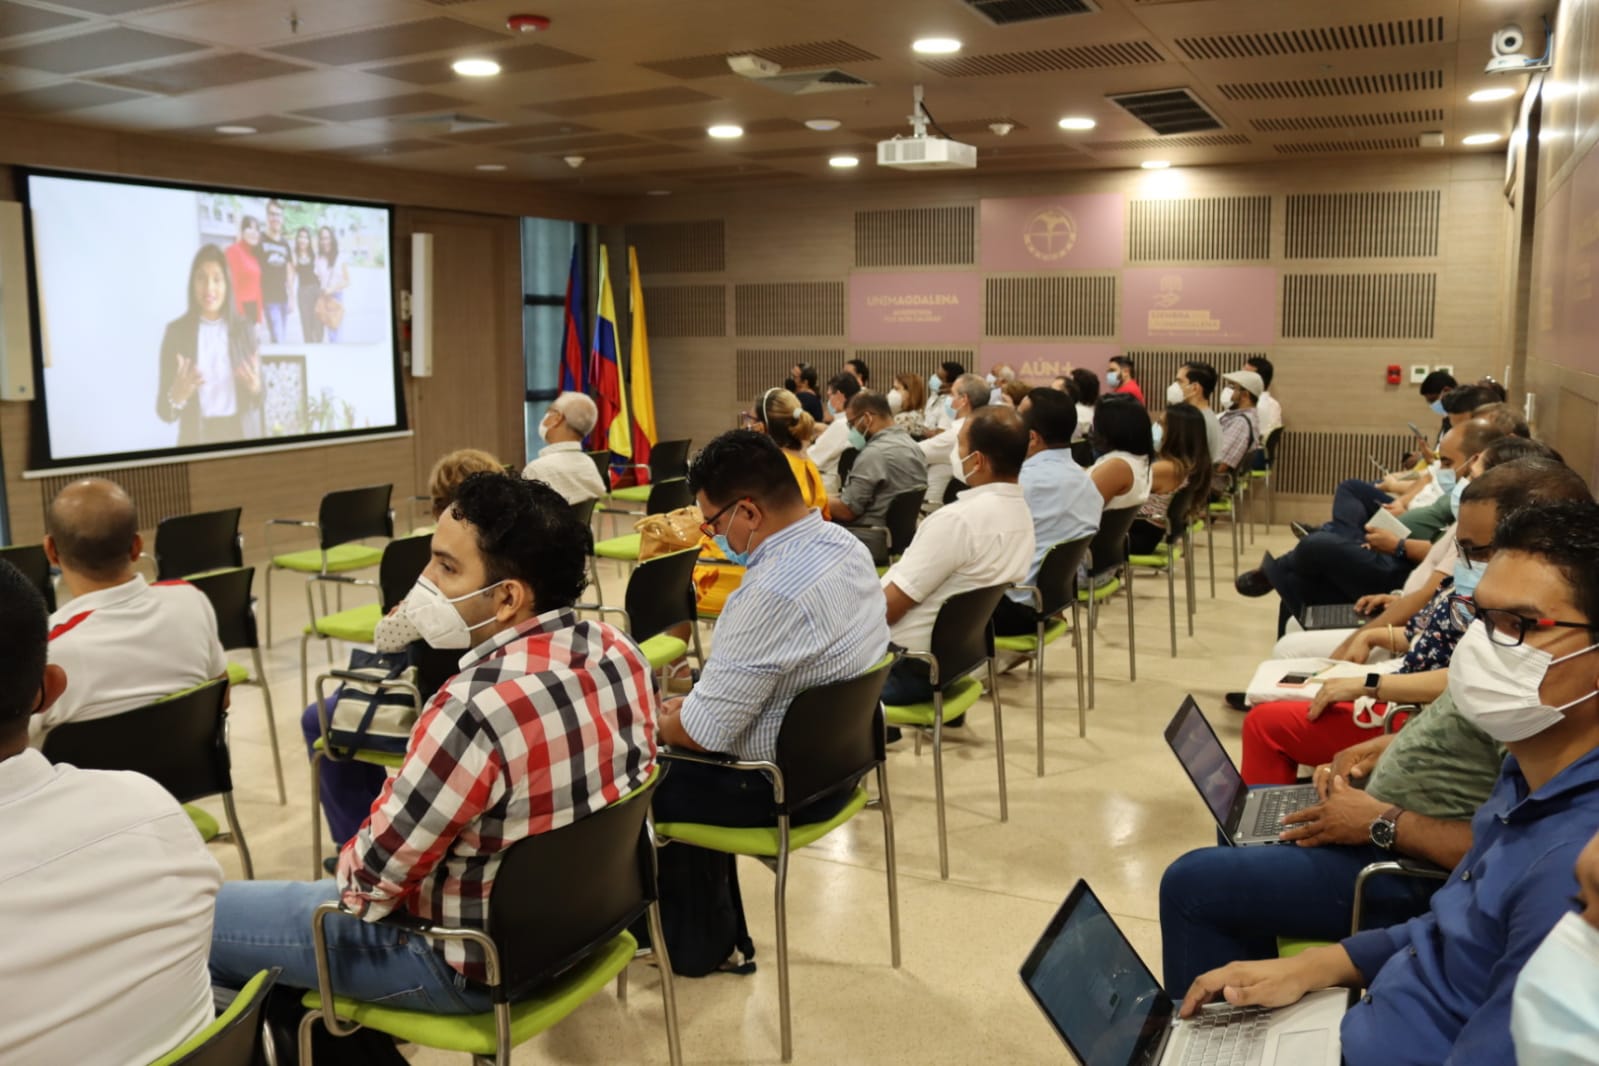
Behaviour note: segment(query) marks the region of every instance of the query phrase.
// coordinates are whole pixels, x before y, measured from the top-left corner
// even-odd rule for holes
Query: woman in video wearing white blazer
[[[189,272],[186,313],[168,324],[161,343],[156,412],[164,422],[178,422],[178,447],[232,442],[263,437],[263,385],[254,327],[235,312],[231,278],[224,252],[208,244],[197,251]]]

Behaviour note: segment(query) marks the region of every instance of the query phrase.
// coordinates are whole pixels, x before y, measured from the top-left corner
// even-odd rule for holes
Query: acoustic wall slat
[[[652,338],[703,337],[720,337],[726,335],[726,287],[722,285],[691,285],[687,286],[646,286],[643,291],[649,332]]]
[[[1288,495],[1331,495],[1339,483],[1350,478],[1370,476],[1370,457],[1375,456],[1385,462],[1396,464],[1413,441],[1403,435],[1383,433],[1323,432],[1285,429],[1280,440],[1272,476],[1275,491]]]
[[[875,387],[887,389],[895,377],[901,374],[914,374],[925,381],[943,362],[955,362],[968,371],[976,370],[976,351],[972,349],[879,348],[875,349],[856,349],[853,355],[867,363]]]
[[[1271,199],[1270,195],[1171,199],[1132,200],[1129,221],[1129,261],[1178,261],[1261,260],[1269,257],[1271,222]]]
[[[1282,338],[1397,339],[1429,339],[1435,336],[1437,274],[1432,272],[1403,273],[1285,274],[1282,280]]]
[[[844,282],[809,282],[742,284],[735,286],[735,331],[738,336],[844,336],[845,296]]]
[[[726,269],[724,222],[720,219],[713,220],[633,224],[625,227],[626,242],[636,247],[641,275],[682,273],[720,272]]]
[[[166,517],[188,514],[192,511],[190,491],[189,465],[184,462],[161,465],[82,473],[45,478],[38,481],[41,507],[46,508],[55,495],[70,483],[85,478],[104,478],[115,482],[127,492],[135,505],[140,529],[152,530]]]
[[[781,386],[796,364],[808,363],[817,369],[819,390],[825,395],[825,383],[841,370],[846,357],[844,349],[737,349],[735,356],[735,372],[740,402],[753,401],[768,389]]]
[[[986,279],[984,309],[985,335],[997,337],[1112,337],[1118,330],[1118,276],[1113,274],[1093,275],[1084,274],[1031,277],[990,277]]]
[[[1442,197],[1441,189],[1402,191],[1329,194],[1290,195],[1285,198],[1285,257],[1292,259],[1315,258],[1422,258],[1438,256]]]
[[[976,206],[956,206],[856,211],[854,218],[855,265],[859,267],[890,266],[963,265],[976,262]]]
[[[1168,384],[1175,380],[1177,371],[1185,362],[1206,362],[1217,370],[1218,375],[1238,371],[1251,356],[1266,354],[1260,352],[1213,349],[1129,349],[1125,354],[1133,360],[1135,375],[1143,391],[1148,409],[1153,413],[1161,412],[1167,407],[1165,393]],[[1219,396],[1223,384],[1219,383],[1212,397],[1212,408],[1220,410]]]

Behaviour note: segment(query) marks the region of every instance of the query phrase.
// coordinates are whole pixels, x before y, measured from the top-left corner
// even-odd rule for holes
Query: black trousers
[[[992,622],[994,633],[999,636],[1036,635],[1038,619],[1037,613],[1029,603],[1015,601],[1007,595],[1001,598],[993,613]]]

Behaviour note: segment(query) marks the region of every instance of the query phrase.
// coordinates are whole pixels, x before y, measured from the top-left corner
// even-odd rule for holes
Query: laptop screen
[[[1124,1066],[1147,1062],[1171,1018],[1174,1006],[1086,883],[1079,880],[1021,968],[1023,983],[1077,1059],[1087,1066]]]
[[[1225,827],[1240,794],[1246,790],[1246,786],[1228,754],[1192,697],[1187,697],[1166,729],[1167,742],[1211,810],[1218,824]]]

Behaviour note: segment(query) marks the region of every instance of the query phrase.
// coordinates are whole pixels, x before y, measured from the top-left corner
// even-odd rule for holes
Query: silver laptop
[[[1313,784],[1268,786],[1250,789],[1194,699],[1189,695],[1166,727],[1165,739],[1210,810],[1227,842],[1235,846],[1277,844],[1284,816],[1320,802]]]
[[[1293,1006],[1272,1010],[1211,1005],[1188,1020],[1177,1019],[1177,1003],[1162,989],[1085,881],[1078,881],[1019,970],[1025,987],[1078,1061],[1090,1066],[1336,1066],[1340,1061],[1339,1023],[1348,1003],[1347,991],[1335,988],[1310,994]]]
[[[1302,628],[1307,631],[1315,631],[1333,629],[1356,629],[1366,624],[1371,619],[1356,612],[1354,604],[1324,604],[1308,605],[1304,607],[1298,619]]]

